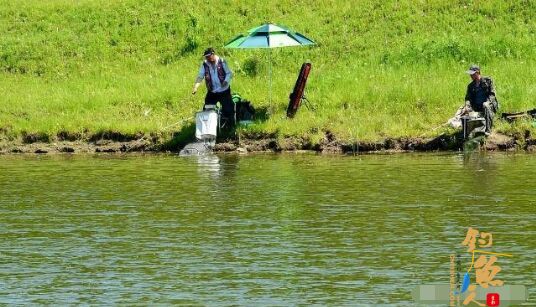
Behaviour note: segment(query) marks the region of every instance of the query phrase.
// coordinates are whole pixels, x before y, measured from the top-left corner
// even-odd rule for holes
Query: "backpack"
[[[235,104],[236,116],[237,122],[244,121],[253,121],[254,119],[255,112],[255,108],[252,106],[250,101],[244,99],[238,94],[233,94],[232,97],[233,103]]]
[[[493,82],[490,77],[482,77],[483,84],[485,85],[484,88],[486,89],[486,93],[489,95],[491,94],[491,90],[493,86]],[[495,101],[492,101],[494,110],[494,112],[497,112],[499,108],[499,101],[497,97],[495,95]]]

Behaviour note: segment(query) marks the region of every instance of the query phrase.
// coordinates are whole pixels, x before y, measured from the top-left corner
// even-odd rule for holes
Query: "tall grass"
[[[343,140],[374,140],[390,137],[432,135],[439,132],[432,129],[446,121],[462,102],[469,78],[463,73],[471,63],[481,64],[484,74],[494,77],[503,111],[519,111],[536,107],[536,2],[530,0],[508,1],[402,1],[279,1],[275,2],[241,1],[183,1],[20,0],[12,1],[0,0],[0,127],[3,132],[15,136],[25,132],[54,134],[65,131],[88,134],[111,130],[127,133],[149,133],[179,131],[182,125],[172,125],[191,117],[202,105],[204,91],[193,97],[190,92],[205,47],[213,46],[227,59],[235,73],[232,89],[253,102],[255,106],[273,109],[270,118],[246,129],[254,132],[275,133],[281,136],[305,136],[318,140],[328,130]],[[266,21],[281,23],[315,40],[319,44],[312,48],[285,48],[273,50],[273,99],[271,107],[268,101],[268,54],[262,50],[224,50],[222,45],[236,35]],[[307,98],[317,106],[316,112],[301,108],[294,120],[284,119],[286,103],[301,63],[308,59],[314,64],[307,88]]]

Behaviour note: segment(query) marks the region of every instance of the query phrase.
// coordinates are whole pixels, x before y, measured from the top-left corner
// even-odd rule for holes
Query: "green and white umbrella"
[[[299,46],[314,45],[315,43],[310,39],[299,33],[291,31],[290,29],[277,25],[268,23],[249,30],[247,35],[239,35],[225,45],[225,48],[235,48],[239,49],[256,48],[272,48],[294,46]]]
[[[245,49],[252,49],[265,48],[269,50],[269,70],[270,104],[271,102],[272,72],[271,49],[280,47],[305,46],[314,45],[315,42],[301,34],[279,25],[268,23],[249,30],[247,35],[239,35],[226,44],[224,48]]]

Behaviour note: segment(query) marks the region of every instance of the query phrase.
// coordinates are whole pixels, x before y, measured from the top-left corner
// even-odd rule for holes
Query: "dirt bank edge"
[[[325,137],[319,141],[313,143],[310,139],[297,137],[276,137],[272,135],[259,135],[247,137],[223,139],[216,145],[213,151],[220,152],[238,152],[242,153],[255,152],[312,151],[322,153],[356,154],[361,153],[386,151],[390,152],[427,151],[457,151],[463,149],[463,141],[459,135],[441,135],[434,138],[387,138],[383,140],[374,142],[347,142],[339,140],[327,132]],[[80,153],[132,153],[149,152],[153,153],[166,152],[179,152],[186,143],[182,140],[171,139],[167,140],[151,135],[140,135],[131,136],[103,135],[99,138],[82,139],[58,137],[53,140],[30,136],[26,136],[16,139],[0,138],[0,154],[15,154],[22,153],[31,154]],[[507,135],[499,133],[492,133],[480,146],[480,150],[497,151],[523,151],[536,152],[536,139],[531,138],[530,134],[520,135]]]

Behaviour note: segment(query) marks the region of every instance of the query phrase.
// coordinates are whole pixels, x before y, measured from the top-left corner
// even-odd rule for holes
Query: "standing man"
[[[234,126],[235,122],[235,114],[234,106],[231,95],[230,83],[232,76],[232,72],[229,68],[225,60],[216,55],[213,48],[209,48],[205,50],[203,55],[205,59],[201,66],[193,87],[192,94],[195,95],[203,79],[205,80],[207,91],[205,98],[205,105],[214,105],[218,102],[220,102],[222,106],[222,118],[224,122],[228,123],[228,126]]]
[[[493,118],[498,109],[498,103],[496,97],[495,88],[492,79],[489,77],[481,76],[480,69],[478,65],[472,65],[466,73],[470,75],[472,82],[468,85],[465,100],[465,112],[469,112],[474,111],[479,112],[483,112],[486,123],[485,131],[486,135],[490,134],[493,123]]]

